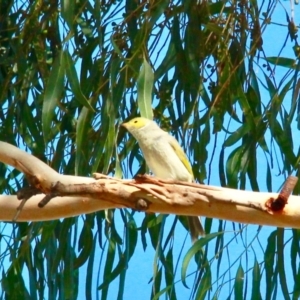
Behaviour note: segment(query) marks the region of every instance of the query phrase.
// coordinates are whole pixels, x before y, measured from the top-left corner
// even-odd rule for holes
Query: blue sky
[[[232,265],[231,274],[224,275],[224,287],[221,291],[220,298],[224,298],[230,293],[231,285],[226,280],[234,279],[236,270],[239,263],[243,264],[250,271],[245,275],[251,277],[251,268],[256,258],[259,263],[264,259],[264,250],[266,247],[267,239],[270,234],[275,228],[264,226],[258,234],[259,227],[255,225],[249,226],[241,233],[242,237],[236,238],[229,247],[230,253],[223,254],[228,257],[222,260],[222,269],[226,270],[231,263]],[[148,246],[145,252],[139,242],[136,251],[129,263],[126,278],[126,282],[124,299],[142,299],[149,298],[152,284],[148,283],[151,278],[153,271],[155,252],[148,240]],[[286,24],[285,8],[289,15],[291,14],[290,1],[282,1],[282,6],[278,5],[273,15],[272,21],[279,24],[269,27],[264,34],[264,47],[266,49],[266,56],[277,56],[286,39],[286,28],[280,24]],[[191,245],[190,239],[185,229],[180,225],[178,225],[174,239],[174,244],[178,245],[174,249],[174,257],[178,258],[179,262],[177,276],[178,282],[176,285],[177,295],[179,299],[189,299],[190,295],[190,290],[185,288],[180,281],[180,272],[182,260]],[[86,274],[86,266],[80,269],[80,276],[79,299],[85,299],[85,281],[87,276],[93,276],[93,295],[97,295],[98,264],[100,267],[100,258],[103,250],[98,247],[95,261],[94,274]],[[272,179],[274,191],[279,190],[281,185],[284,181],[284,177],[275,166],[272,170]],[[234,238],[238,228],[238,224],[233,227],[231,222],[227,222],[226,227],[225,241],[229,242]],[[213,158],[212,163],[211,185],[220,185],[219,178],[216,170],[218,170],[218,160]],[[261,178],[265,178],[266,166],[266,161],[262,151],[260,156],[258,156],[260,169],[258,174],[263,174]],[[291,51],[290,40],[288,37],[287,45],[283,50],[280,55],[284,57],[295,58],[295,54]],[[109,299],[116,299],[118,291],[118,279],[116,279],[110,288]],[[286,69],[277,66],[275,75],[277,83],[285,76]],[[295,123],[293,132],[296,152],[299,147],[300,138],[295,138],[300,135]],[[123,228],[123,222],[120,217],[120,214],[117,210],[116,215],[118,231],[122,236]],[[300,19],[300,7],[295,5],[295,23],[299,25]],[[270,95],[265,89],[261,88],[261,96],[267,103],[270,99]],[[136,223],[140,225],[144,217],[144,213],[135,213]],[[218,231],[219,220],[214,220],[213,225],[212,232]],[[168,216],[166,227],[170,227],[174,216]],[[260,188],[262,192],[267,190],[264,181],[260,181]],[[221,144],[218,144],[214,155],[217,157],[221,149]],[[195,272],[195,266],[192,262],[189,269],[190,274]],[[214,243],[211,243],[212,258],[216,262],[214,258]],[[291,101],[288,97],[283,103],[288,107]],[[290,229],[286,229],[286,240],[290,237]],[[193,276],[186,282],[192,287]],[[258,67],[256,72],[263,77],[262,71]],[[212,154],[212,143],[208,150],[210,157]],[[219,141],[224,141],[225,136],[218,136]],[[102,279],[102,268],[100,274],[100,284]],[[288,251],[286,257],[290,257]],[[245,244],[248,248],[245,251]],[[262,64],[263,60],[259,62]]]

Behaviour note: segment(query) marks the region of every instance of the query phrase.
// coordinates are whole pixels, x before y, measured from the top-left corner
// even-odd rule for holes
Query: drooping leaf
[[[240,300],[244,299],[243,295],[244,281],[244,271],[242,266],[240,264],[237,270],[235,279],[235,283],[234,287],[235,287],[234,291],[235,299],[240,299]]]
[[[152,102],[152,94],[153,86],[154,74],[151,67],[145,58],[144,59],[143,64],[140,71],[137,81],[137,89],[138,105],[140,110],[141,116],[149,119],[153,119]]]
[[[74,64],[74,63],[68,51],[66,49],[63,53],[64,57],[64,63],[66,70],[66,74],[70,84],[71,88],[72,91],[74,95],[74,99],[80,103],[80,104],[93,111],[94,113],[94,110],[88,100],[84,95],[81,89]]]
[[[42,115],[43,135],[46,144],[50,138],[49,133],[51,131],[51,125],[54,120],[55,114],[57,113],[59,101],[60,101],[63,95],[64,82],[65,68],[64,60],[63,51],[60,51],[59,55],[55,59],[53,65],[47,84],[45,91],[43,104]]]
[[[186,254],[183,260],[181,272],[181,279],[183,284],[187,289],[188,287],[186,283],[186,277],[187,269],[189,265],[190,261],[198,251],[199,251],[210,241],[215,238],[222,233],[214,233],[207,235],[196,242],[194,244]]]
[[[276,65],[284,67],[291,69],[291,68],[294,69],[297,67],[296,60],[290,58],[280,57],[267,57],[264,59],[270,63]]]

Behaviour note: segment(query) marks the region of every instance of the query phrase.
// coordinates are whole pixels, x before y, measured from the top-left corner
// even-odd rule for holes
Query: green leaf
[[[251,300],[260,300],[262,299],[260,291],[261,277],[260,271],[260,267],[256,259],[257,258],[255,258],[252,275],[253,276],[252,285],[252,291]]]
[[[138,32],[137,23],[137,18],[135,13],[138,9],[138,2],[134,1],[127,0],[125,4],[125,11],[127,16],[126,21],[127,25],[128,35],[133,46]]]
[[[278,265],[277,263],[278,268],[279,280],[282,292],[284,299],[289,300],[290,298],[287,282],[287,279],[285,267],[285,258],[284,249],[285,245],[284,236],[284,228],[278,228],[277,231],[277,253]]]
[[[300,287],[298,283],[299,283],[300,279],[300,268],[298,267],[297,275],[294,279],[293,297],[293,299],[299,299],[300,295]]]
[[[174,249],[170,248],[166,256],[166,264],[164,264],[165,268],[165,277],[166,285],[171,288],[169,289],[168,290],[169,298],[172,299],[176,299],[175,282],[175,278],[173,262],[174,260],[173,254],[173,250]]]
[[[272,192],[273,191],[272,186],[272,182],[271,171],[269,163],[267,161],[267,169],[266,184],[268,192]]]
[[[226,1],[222,0],[215,3],[209,3],[208,1],[208,6],[209,14],[212,15],[218,14],[221,13],[231,13],[231,11],[230,7],[225,7]]]
[[[242,162],[243,154],[244,156],[245,147],[241,146],[240,146],[231,152],[226,163],[226,174],[228,182],[227,185],[233,188],[237,188],[238,180],[238,175],[241,170]]]
[[[246,135],[250,130],[251,129],[247,122],[245,123],[241,126],[226,139],[224,143],[224,147],[229,147],[235,144],[236,143]]]
[[[297,66],[297,61],[294,59],[282,57],[266,57],[265,60],[272,64],[279,66],[285,67],[291,69],[295,69]]]
[[[98,291],[100,289],[102,289],[102,298],[100,299],[107,299],[108,289],[108,285],[111,281],[112,280],[111,277],[112,268],[114,263],[116,251],[116,243],[111,240],[109,240],[109,246],[108,244],[107,254],[105,262],[104,270],[103,275],[103,283],[98,287]]]
[[[110,40],[115,51],[119,56],[119,57],[123,58],[122,52],[118,46],[114,39],[114,37],[112,34],[110,37]]]
[[[108,273],[108,269],[105,268],[105,272],[104,281],[98,288],[99,290],[103,290],[104,292],[107,288],[108,289],[110,283],[115,279],[123,272],[124,268],[126,268],[127,264],[127,263],[124,257],[120,255],[120,259],[118,263],[114,269],[109,272]],[[110,264],[106,264],[106,266],[111,266]]]
[[[244,299],[243,295],[244,277],[244,271],[242,266],[240,264],[239,267],[238,267],[235,279],[234,290],[235,299],[238,300],[242,300]]]
[[[94,236],[93,240],[93,244],[90,255],[89,254],[87,268],[86,273],[87,275],[92,274],[94,273],[95,261],[95,252],[97,239]],[[92,290],[93,276],[87,276],[86,278],[85,291],[85,295],[86,299],[90,299],[94,298],[91,296],[93,295]]]
[[[118,178],[122,178],[123,172],[119,158],[118,154],[117,153],[116,151],[115,158],[115,164],[114,177]]]
[[[264,74],[265,79],[267,84],[267,90],[269,93],[271,99],[273,102],[273,98],[276,97],[277,97],[278,91],[271,80],[267,74]]]
[[[90,126],[91,111],[89,110],[85,107],[83,107],[78,118],[76,129],[76,144],[77,150],[76,148],[75,169],[75,175],[84,175],[85,173],[86,168],[88,164],[88,160],[89,158],[87,156],[89,152],[89,150],[86,146],[87,141],[86,138],[87,137],[87,133],[91,125]]]
[[[272,232],[268,238],[268,241],[264,257],[265,267],[266,288],[266,292],[265,299],[271,299],[275,287],[274,282],[274,277],[276,277],[277,273],[274,268],[275,257],[276,243],[276,237],[277,233],[276,230]]]
[[[174,43],[171,41],[169,45],[169,47],[166,54],[161,63],[157,68],[155,71],[155,80],[159,79],[161,76],[166,75],[167,72],[175,65],[176,59],[176,53]]]
[[[162,15],[167,7],[169,3],[169,1],[167,0],[159,0],[161,1],[153,2],[154,5],[151,5],[151,11],[150,9],[151,14],[151,18],[149,22],[149,24],[147,24],[148,30],[151,30],[154,25],[155,25],[157,21]]]
[[[71,31],[72,29],[73,31],[74,16],[75,6],[75,2],[71,0],[62,0],[61,3],[61,14],[64,19],[67,23]]]
[[[66,74],[70,84],[71,88],[72,91],[74,95],[74,99],[87,108],[95,112],[93,108],[82,92],[77,75],[74,63],[68,51],[66,49],[64,52],[64,62],[66,70]]]
[[[274,118],[275,117],[271,115],[269,116],[270,128],[273,137],[276,141],[281,151],[282,155],[284,155],[285,159],[285,164],[289,163],[290,165],[294,166],[297,164],[295,164],[297,159],[293,151],[293,144],[292,146],[293,141],[290,137],[281,127],[280,123]]]
[[[147,118],[152,120],[153,118],[152,103],[152,92],[153,88],[154,74],[151,67],[147,61],[144,56],[144,61],[140,70],[137,81],[137,86],[138,104],[140,111],[142,117]]]
[[[101,118],[106,121],[105,125],[103,127],[105,131],[107,134],[105,137],[105,154],[103,158],[103,165],[102,172],[106,174],[108,172],[111,159],[114,153],[115,143],[116,139],[115,122],[115,113],[113,103],[112,103],[110,98],[108,98],[105,107],[105,111],[106,117]]]
[[[215,233],[209,234],[202,238],[201,238],[196,242],[194,244],[189,250],[184,257],[182,264],[181,274],[181,278],[183,285],[187,288],[189,288],[186,283],[186,275],[187,269],[189,265],[190,261],[195,255],[200,250],[213,239],[217,237],[219,235],[224,233],[222,232],[219,232]]]
[[[208,266],[205,270],[204,274],[199,284],[198,283],[198,287],[195,299],[201,300],[199,299],[205,299],[206,296],[209,291],[212,287],[212,276],[210,268],[210,266]]]
[[[160,296],[168,291],[170,287],[168,287],[160,291],[160,287],[162,278],[162,268],[158,268],[160,269],[156,272],[154,279],[153,288],[151,290],[151,295],[150,299],[155,299],[155,300],[160,298]]]
[[[75,270],[76,269],[83,265],[89,258],[93,250],[93,236],[91,228],[88,227],[90,226],[85,226],[81,233],[80,239],[81,239],[82,246],[80,248],[81,251],[77,258],[73,261]]]
[[[65,68],[63,56],[63,51],[60,52],[55,59],[47,83],[45,91],[42,112],[42,122],[43,132],[45,143],[49,142],[49,133],[51,130],[51,124],[54,119],[55,114],[55,110],[57,109],[59,101],[63,95],[64,89],[64,82]]]

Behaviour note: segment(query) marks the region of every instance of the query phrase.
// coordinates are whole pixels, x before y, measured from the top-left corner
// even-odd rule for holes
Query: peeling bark
[[[146,212],[175,214],[193,216],[204,216],[246,223],[284,227],[300,228],[300,196],[289,196],[296,182],[296,177],[290,178],[281,193],[263,193],[237,190],[233,189],[209,186],[192,183],[170,181],[148,176],[141,176],[133,180],[123,180],[106,176],[101,174],[94,174],[95,178],[64,175],[58,173],[37,158],[9,144],[0,141],[0,161],[14,166],[26,175],[32,185],[34,195],[27,200],[22,208],[18,210],[20,203],[19,198],[26,197],[23,190],[15,196],[0,195],[0,220],[9,221],[13,220],[18,211],[17,221],[41,221],[73,216],[111,208],[122,208],[126,207]],[[48,202],[42,207],[41,202],[46,196]],[[273,202],[277,200],[276,209],[271,208]],[[42,194],[35,195],[39,190]],[[278,200],[281,206],[278,210]]]

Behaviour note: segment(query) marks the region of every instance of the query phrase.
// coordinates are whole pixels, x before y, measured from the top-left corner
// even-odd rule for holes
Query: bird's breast
[[[167,143],[160,143],[159,138],[155,141],[149,142],[148,145],[140,145],[147,164],[150,169],[156,177],[167,179],[171,179],[183,181],[192,181],[193,177],[188,171],[184,165],[178,157],[172,147]]]

